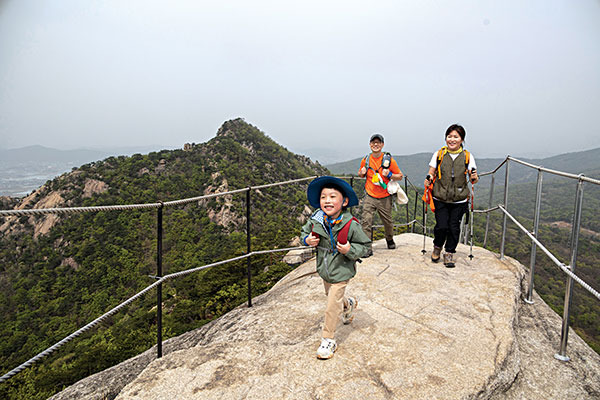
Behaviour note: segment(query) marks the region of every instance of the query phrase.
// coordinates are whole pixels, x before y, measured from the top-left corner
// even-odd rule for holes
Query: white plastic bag
[[[399,204],[407,204],[408,202],[408,198],[406,194],[397,181],[390,180],[387,186],[387,190],[390,195],[392,195],[396,194],[397,196],[397,200]]]

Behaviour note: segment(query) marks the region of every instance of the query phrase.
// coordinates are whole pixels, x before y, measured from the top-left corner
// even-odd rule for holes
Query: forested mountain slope
[[[3,374],[109,310],[153,282],[149,276],[156,274],[156,210],[126,210],[38,216],[0,217],[0,366]],[[24,209],[143,203],[181,199],[326,173],[326,169],[305,157],[292,154],[254,127],[239,119],[224,122],[213,139],[206,143],[190,145],[186,150],[173,150],[109,158],[84,165],[49,182],[26,198],[19,201],[4,198],[2,206]],[[96,328],[63,347],[53,355],[0,385],[0,399],[41,399],[90,374],[104,369],[141,352],[154,344],[156,339],[156,300],[154,294],[143,297]],[[246,252],[245,215],[245,194],[235,194],[164,209],[163,272],[170,273],[241,255]],[[223,265],[172,281],[163,288],[163,337],[167,338],[200,326],[245,301],[247,287],[244,261]],[[251,226],[253,250],[286,247],[297,234],[302,219],[306,217],[305,198],[306,183],[252,190]],[[253,257],[253,296],[261,293],[291,269],[276,257]]]
[[[588,176],[600,178],[600,148],[578,152],[568,153],[541,159],[531,159],[516,157],[521,160],[539,166],[576,174],[583,173]],[[393,155],[402,171],[416,185],[422,186],[422,182],[428,170],[428,165],[434,151],[430,153],[420,153],[409,155]],[[509,175],[510,180],[512,184],[530,182],[537,180],[537,170],[512,163]],[[325,165],[333,174],[356,175],[362,158],[358,158],[348,161]],[[504,158],[483,158],[474,153],[479,173],[493,170],[503,162]],[[496,175],[496,182],[504,183],[504,167]],[[482,180],[481,186],[489,186],[490,180]]]
[[[564,265],[570,265],[571,236],[577,181],[573,179],[545,176],[543,180],[538,238]],[[581,224],[577,251],[576,274],[597,291],[600,291],[600,275],[599,271],[600,255],[600,186],[584,182]],[[600,353],[600,301],[575,282],[570,319],[571,326],[596,352]],[[536,258],[535,283],[534,287],[543,299],[559,314],[563,314],[566,275],[538,248]],[[507,208],[527,230],[533,231],[536,191],[536,183],[522,183],[509,185]],[[526,266],[530,265],[531,240],[510,221],[507,224],[506,254],[517,259]],[[497,211],[492,214],[490,221],[489,245],[498,252],[500,245],[502,218],[501,213]],[[482,244],[484,236],[485,216],[479,214],[475,219],[475,244]],[[489,189],[476,190],[476,208],[483,209],[488,208],[489,196]],[[503,183],[495,186],[493,205],[503,202]],[[598,174],[594,171],[589,171],[591,175]]]

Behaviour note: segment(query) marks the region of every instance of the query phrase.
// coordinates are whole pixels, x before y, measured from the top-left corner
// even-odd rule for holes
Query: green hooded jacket
[[[316,267],[319,274],[324,280],[330,283],[336,283],[348,280],[354,277],[356,273],[356,262],[360,257],[364,257],[368,251],[368,246],[371,242],[357,221],[352,221],[348,234],[348,241],[351,246],[350,250],[344,255],[340,253],[336,249],[338,234],[345,224],[352,219],[352,215],[348,210],[342,211],[342,219],[341,223],[334,225],[333,230],[330,235],[325,226],[324,218],[325,214],[322,210],[318,209],[303,226],[301,232],[301,237],[303,242],[310,233],[314,231],[321,238],[317,247],[317,254]]]

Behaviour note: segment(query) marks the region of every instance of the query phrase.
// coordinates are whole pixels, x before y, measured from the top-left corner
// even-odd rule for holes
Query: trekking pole
[[[474,220],[473,222],[474,200],[474,184],[472,179],[471,178],[470,193],[471,197],[470,199],[471,203],[470,208],[470,250],[469,259],[473,260],[473,226]],[[471,174],[476,171],[474,170],[476,169],[471,169]]]
[[[423,203],[423,213],[424,217],[423,230],[423,247],[422,251],[421,251],[423,255],[426,253],[425,247],[426,243],[426,235],[427,215],[427,207],[424,201]]]

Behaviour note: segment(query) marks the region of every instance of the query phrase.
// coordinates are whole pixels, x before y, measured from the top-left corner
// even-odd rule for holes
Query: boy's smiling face
[[[348,198],[344,198],[343,194],[339,191],[335,189],[331,188],[323,188],[321,192],[320,199],[320,208],[325,214],[331,218],[336,218],[341,214],[342,208],[348,204]]]

